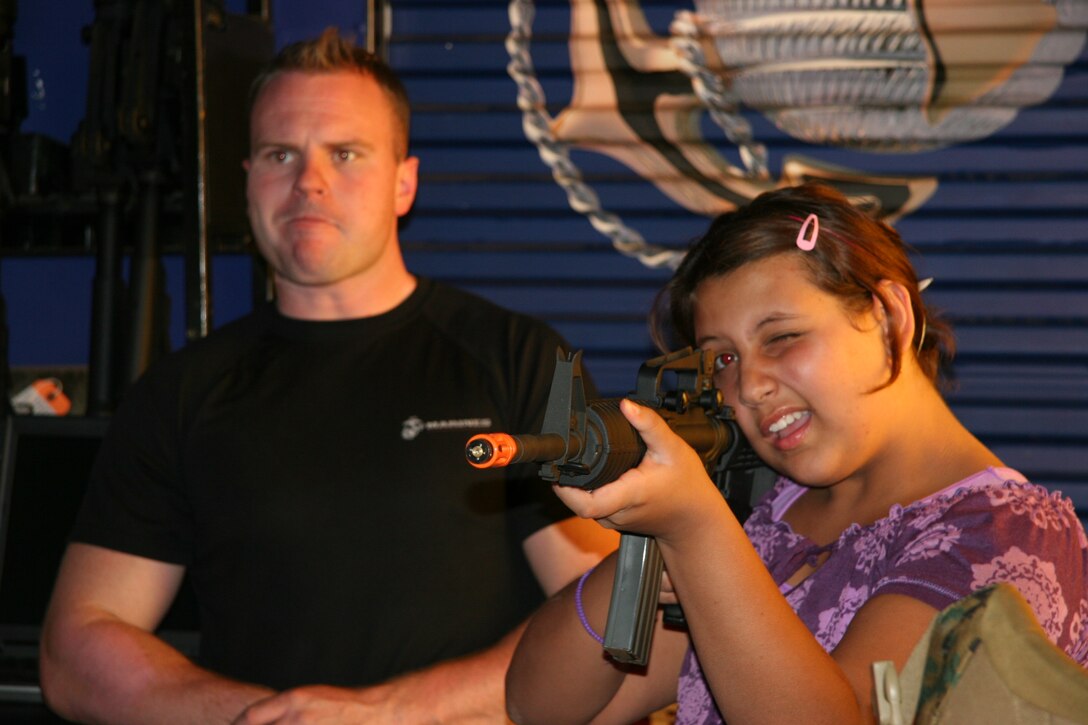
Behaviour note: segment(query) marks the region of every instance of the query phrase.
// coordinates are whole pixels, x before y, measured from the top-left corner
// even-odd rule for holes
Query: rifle
[[[476,468],[505,466],[517,462],[540,462],[539,477],[546,481],[591,490],[611,482],[641,461],[647,447],[619,409],[619,399],[586,400],[580,351],[567,355],[559,348],[541,434],[482,433],[471,438],[466,445],[467,461]],[[713,382],[713,354],[690,347],[647,360],[639,369],[635,392],[627,397],[658,412],[669,426],[700,455],[712,479],[742,522],[750,512],[752,498],[774,481],[759,474],[770,473],[751,448]],[[639,665],[647,664],[661,582],[662,559],[654,538],[636,533],[622,532],[603,648],[618,662]],[[675,605],[665,607],[665,623],[683,626],[683,612]]]

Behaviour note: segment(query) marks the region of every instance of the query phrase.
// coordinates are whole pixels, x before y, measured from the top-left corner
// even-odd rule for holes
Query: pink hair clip
[[[796,244],[798,248],[804,251],[812,251],[815,247],[817,238],[819,234],[819,219],[815,213],[812,213],[807,216],[798,232],[796,239]],[[811,235],[806,238],[806,233],[811,227]]]

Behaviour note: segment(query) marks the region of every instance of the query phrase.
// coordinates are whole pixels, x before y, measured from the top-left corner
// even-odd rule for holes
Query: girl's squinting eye
[[[714,367],[716,371],[722,370],[733,363],[737,360],[737,354],[727,352],[716,355],[714,359]]]

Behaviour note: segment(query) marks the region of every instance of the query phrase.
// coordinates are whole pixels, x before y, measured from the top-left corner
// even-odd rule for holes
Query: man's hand
[[[523,624],[507,635],[494,646],[471,655],[438,663],[425,669],[402,675],[381,684],[359,688],[345,688],[326,686],[307,686],[293,689],[250,704],[234,721],[235,725],[259,725],[297,723],[372,723],[404,725],[422,725],[436,723],[456,723],[464,725],[506,723],[504,688],[504,677],[514,648],[524,628]]]
[[[425,722],[404,711],[397,711],[388,698],[390,687],[384,685],[360,690],[325,686],[312,686],[293,689],[257,702],[247,708],[235,721],[235,725],[264,725],[274,723],[310,723]]]
[[[462,712],[452,717],[443,716],[441,702],[428,695],[428,675],[425,671],[396,679],[388,683],[360,689],[323,686],[312,686],[296,688],[257,702],[250,706],[234,721],[234,725],[260,725],[304,723],[309,725],[357,723],[394,723],[398,725],[421,725],[446,722],[475,723],[507,722],[502,709],[486,708],[472,712]]]

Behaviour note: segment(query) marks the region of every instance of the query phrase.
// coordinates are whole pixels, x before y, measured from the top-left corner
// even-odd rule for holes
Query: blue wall
[[[948,312],[960,335],[959,388],[950,398],[958,415],[1004,458],[1042,483],[1069,492],[1083,512],[1088,506],[1088,189],[1088,53],[1065,67],[1060,85],[1044,103],[1022,109],[1010,125],[983,139],[923,153],[877,154],[805,143],[783,133],[759,113],[745,112],[756,137],[766,145],[772,170],[794,154],[872,174],[933,176],[939,188],[927,202],[895,225],[918,252],[917,265],[936,280],[926,296]],[[653,353],[644,321],[651,298],[668,275],[621,255],[568,202],[523,132],[504,42],[510,29],[506,2],[394,0],[390,60],[406,79],[415,109],[413,148],[421,160],[422,189],[403,238],[410,265],[418,272],[447,280],[548,320],[581,349],[604,394],[623,394],[633,385],[637,364]],[[91,257],[52,259],[7,256],[0,264],[11,329],[11,358],[14,365],[80,364],[87,360]],[[79,28],[93,17],[89,0],[79,13],[60,16],[43,3],[22,2],[16,33],[16,49],[27,56],[30,75],[45,87],[31,99],[31,115],[22,129],[68,141],[82,112],[87,53],[79,41]],[[599,154],[575,151],[573,157],[604,203],[654,244],[681,245],[706,226],[706,218],[685,211],[623,166]],[[538,2],[532,53],[553,114],[571,98],[567,2]],[[331,23],[364,37],[366,4],[360,0],[280,0],[273,5],[277,43],[309,36]],[[247,309],[250,297],[248,258],[235,254],[217,257],[213,271],[215,323],[221,324]],[[183,342],[180,260],[170,259],[174,345]],[[675,11],[686,3],[642,0],[655,33],[664,34]]]
[[[82,255],[44,258],[32,255],[8,256],[0,260],[0,286],[7,304],[10,335],[10,364],[25,367],[79,366],[87,364],[90,346],[90,307],[94,261],[89,250]],[[14,34],[14,51],[27,60],[28,116],[19,129],[25,134],[40,134],[63,144],[69,144],[86,109],[89,51],[81,38],[83,28],[95,20],[93,0],[20,0]],[[315,35],[328,25],[335,25],[363,40],[366,30],[366,3],[341,0],[276,0],[271,4],[277,45]],[[251,306],[252,273],[249,256],[241,252],[216,256],[212,265],[214,325],[220,325],[246,312]],[[170,338],[175,348],[186,341],[184,309],[184,261],[179,254],[164,258],[171,312]],[[228,0],[227,12],[245,13],[246,0]]]

